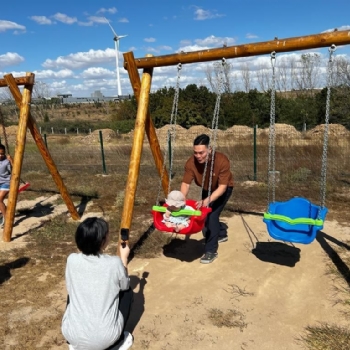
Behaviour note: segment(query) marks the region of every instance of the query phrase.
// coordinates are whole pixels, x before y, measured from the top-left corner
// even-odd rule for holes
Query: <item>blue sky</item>
[[[113,33],[103,18],[107,18],[118,35],[128,35],[120,40],[120,50],[119,61],[122,93],[126,94],[132,91],[127,73],[124,69],[122,52],[133,51],[135,57],[143,57],[147,54],[163,55],[184,51],[191,51],[219,47],[226,43],[230,46],[272,40],[276,37],[285,38],[315,34],[338,28],[339,30],[350,29],[350,0],[222,0],[218,1],[206,0],[172,0],[126,1],[116,0],[54,1],[34,0],[30,1],[18,0],[1,6],[0,17],[0,77],[10,72],[15,76],[23,76],[28,71],[35,73],[37,81],[47,84],[52,95],[59,93],[72,93],[74,97],[89,96],[94,90],[99,90],[106,96],[117,96],[116,67]],[[205,70],[210,62],[197,65],[184,65],[182,73],[181,88],[190,83],[207,84]],[[154,69],[152,89],[174,85],[176,77],[176,66],[158,68]],[[339,54],[350,56],[350,46],[336,49]],[[246,60],[250,65],[267,58],[253,57]],[[323,55],[327,55],[327,49],[317,50]]]

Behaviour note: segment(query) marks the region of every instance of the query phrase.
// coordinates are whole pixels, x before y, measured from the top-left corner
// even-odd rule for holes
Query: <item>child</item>
[[[178,233],[183,229],[189,226],[190,218],[188,215],[172,216],[172,212],[176,212],[182,209],[196,210],[193,207],[186,205],[185,198],[181,191],[171,191],[168,195],[167,199],[165,201],[168,206],[166,211],[163,216],[163,222],[166,226],[170,228],[174,228],[174,231]]]
[[[80,253],[73,253],[68,256],[66,268],[66,284],[68,295],[67,307],[62,320],[62,333],[69,344],[69,350],[97,350],[114,349],[125,350],[130,348],[133,343],[133,335],[123,330],[129,316],[133,293],[129,286],[130,282],[127,271],[127,265],[130,249],[128,245],[120,248],[120,257],[108,255],[103,252],[109,242],[108,222],[100,218],[92,217],[86,219],[78,226],[75,236],[75,240]]]
[[[11,175],[12,163],[12,159],[10,155],[6,155],[6,149],[4,145],[0,144],[0,212],[2,213],[2,217],[0,220],[0,227],[4,227],[4,220],[6,213],[6,205],[4,204],[4,200],[8,194],[9,190]]]

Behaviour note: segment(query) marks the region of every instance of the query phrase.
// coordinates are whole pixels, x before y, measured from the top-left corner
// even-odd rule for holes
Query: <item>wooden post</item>
[[[50,154],[42,138],[35,121],[34,117],[29,113],[28,127],[37,146],[56,185],[71,215],[74,220],[79,220],[80,217],[71,199],[67,189]],[[21,93],[12,74],[8,74],[4,76],[4,77],[17,104],[20,108],[21,98],[22,100]]]
[[[151,57],[135,58],[136,68],[150,68],[175,65],[179,63],[186,64],[219,60],[223,58],[229,59],[233,58],[254,56],[268,54],[274,51],[278,53],[295,51],[325,47],[329,47],[334,44],[338,46],[350,44],[350,30],[339,31],[335,30],[334,32],[328,32],[306,36],[281,39],[276,38],[270,41],[247,44],[235,46],[226,46],[219,48],[189,52],[183,52],[155,57]],[[124,68],[128,69],[128,61],[124,61]]]
[[[145,129],[146,119],[149,106],[149,96],[153,69],[145,69],[143,73],[142,78],[137,114],[135,124],[133,143],[130,159],[129,172],[125,192],[124,204],[121,221],[121,229],[130,229],[133,213],[135,197],[139,174]],[[122,241],[119,238],[119,243]]]
[[[18,194],[18,190],[20,181],[21,171],[26,140],[26,134],[29,115],[30,113],[31,97],[33,86],[32,84],[24,85],[22,99],[20,105],[20,112],[14,157],[10,183],[10,187],[8,200],[6,213],[5,218],[5,223],[3,233],[3,242],[10,242],[11,240],[13,225]],[[27,76],[31,74],[28,72]]]
[[[147,109],[147,113],[146,117],[145,128],[146,133],[149,142],[156,167],[161,178],[163,190],[166,197],[168,191],[169,185],[169,176],[167,170],[164,166],[164,161],[163,157],[157,136],[155,128],[150,115],[149,109]],[[140,77],[137,70],[135,61],[134,56],[132,52],[124,53],[124,60],[128,62],[128,72],[130,80],[134,93],[136,99],[139,104],[141,84]]]

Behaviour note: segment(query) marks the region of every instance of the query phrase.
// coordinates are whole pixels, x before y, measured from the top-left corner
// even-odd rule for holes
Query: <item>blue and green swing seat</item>
[[[314,204],[307,199],[302,197],[295,197],[283,202],[274,202],[269,204],[268,212],[265,212],[263,221],[266,224],[269,235],[275,239],[294,243],[309,244],[316,238],[317,232],[323,228],[325,218],[328,211],[327,207],[321,207]]]
[[[324,205],[326,188],[327,152],[328,134],[331,86],[331,72],[333,64],[332,56],[336,48],[333,44],[329,50],[330,56],[328,63],[327,91],[324,140],[322,157],[321,186],[321,192],[322,196],[320,206],[316,205],[304,197],[295,197],[283,202],[271,201],[268,205],[268,211],[264,213],[263,221],[266,225],[269,234],[273,239],[294,243],[308,244],[314,241],[318,231],[322,229],[328,210]],[[271,61],[273,74],[271,94],[271,99],[269,144],[269,170],[274,172],[275,140],[275,65],[276,52],[271,52]],[[273,178],[273,187],[275,187],[275,178]],[[273,163],[273,168],[270,167]]]

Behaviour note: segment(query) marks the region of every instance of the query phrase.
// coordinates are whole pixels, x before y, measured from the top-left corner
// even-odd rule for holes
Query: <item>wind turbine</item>
[[[122,38],[126,37],[128,35],[124,35],[118,36],[109,22],[106,18],[104,18],[105,20],[108,24],[112,31],[114,35],[114,37],[113,39],[115,44],[116,58],[116,66],[117,80],[118,96],[121,96],[122,94],[120,81],[119,68],[119,62],[118,58],[119,52],[119,40]]]

